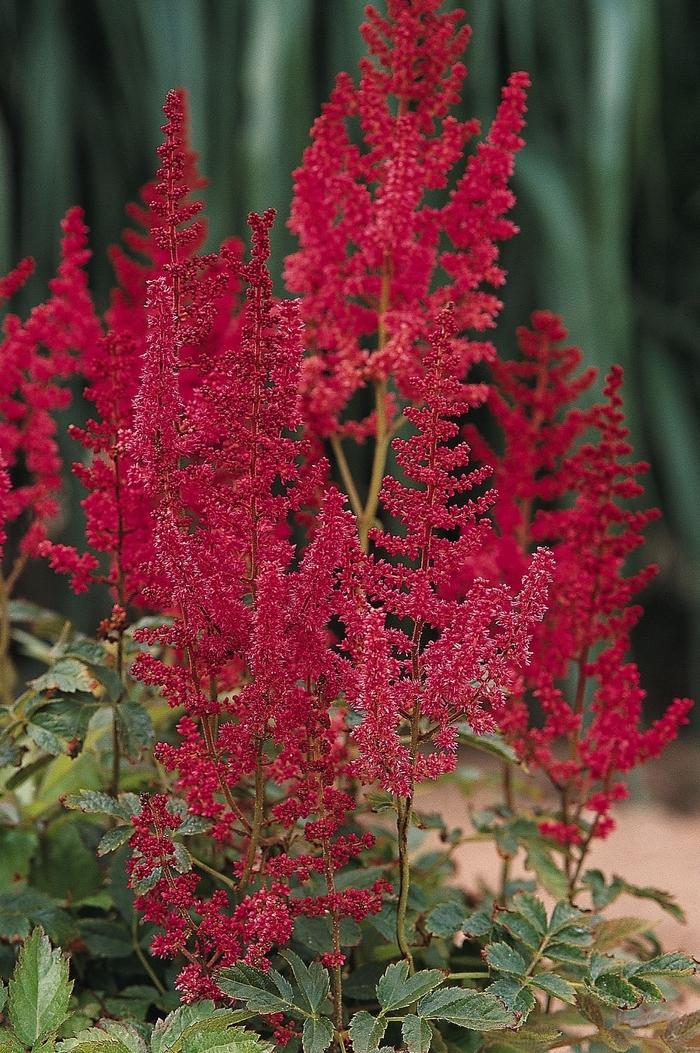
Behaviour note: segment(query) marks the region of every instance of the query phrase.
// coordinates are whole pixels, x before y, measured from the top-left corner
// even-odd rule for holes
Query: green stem
[[[397,830],[399,865],[399,896],[397,905],[396,928],[397,942],[403,958],[408,962],[410,973],[414,971],[413,959],[406,933],[406,920],[410,882],[410,866],[408,846],[408,837],[412,808],[412,797],[402,798],[397,796],[396,800],[397,812]]]
[[[151,966],[138,941],[138,932],[136,915],[135,914],[132,923],[132,947],[141,964],[157,991],[162,995],[166,994],[166,989]]]
[[[235,891],[239,891],[239,887],[238,883],[200,859],[194,856],[190,853],[193,864],[198,868],[207,873],[215,879]]]
[[[245,861],[240,881],[239,888],[244,888],[250,881],[261,835],[264,818],[264,788],[263,751],[262,740],[258,745],[255,773],[255,796],[253,820]]]

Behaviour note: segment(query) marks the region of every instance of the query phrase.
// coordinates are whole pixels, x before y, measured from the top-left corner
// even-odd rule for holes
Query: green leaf
[[[126,986],[117,995],[105,996],[104,1005],[111,1016],[115,1018],[123,1018],[144,1021],[150,1007],[154,1005],[160,1006],[161,996],[155,987],[143,984]]]
[[[555,863],[551,853],[539,845],[530,843],[527,847],[527,853],[525,861],[526,867],[534,872],[543,888],[556,899],[560,899],[568,894],[568,884],[566,876]]]
[[[82,790],[77,793],[66,794],[62,799],[64,806],[70,809],[79,810],[86,813],[105,814],[128,821],[140,811],[140,801],[138,795],[131,793],[121,794],[116,798],[104,792],[93,790]]]
[[[37,693],[49,690],[71,693],[78,691],[92,693],[95,682],[89,671],[83,663],[73,658],[66,658],[58,661],[43,674],[29,683]]]
[[[424,1019],[412,1014],[408,1014],[402,1023],[402,1036],[409,1053],[428,1053],[431,1045],[432,1033],[429,1023]]]
[[[665,1001],[665,996],[659,987],[651,981],[645,978],[634,975],[628,978],[631,985],[643,995],[645,1001]]]
[[[91,671],[97,680],[101,683],[105,690],[106,695],[109,701],[116,703],[122,696],[125,690],[124,685],[118,673],[113,667],[102,665],[91,664]]]
[[[32,888],[0,891],[0,936],[9,939],[28,936],[32,925],[41,925],[57,943],[70,937],[74,928],[70,916],[59,906],[53,898]]]
[[[495,995],[457,988],[443,988],[428,995],[418,1003],[417,1014],[427,1020],[444,1020],[459,1026],[479,1031],[484,1031],[512,1027],[516,1021],[514,1015],[506,1009],[503,1003]]]
[[[151,1046],[152,1053],[178,1053],[195,1033],[211,1032],[226,1033],[232,1026],[250,1018],[250,1013],[246,1010],[215,1009],[213,1001],[205,1000],[191,1005],[181,1006],[166,1017],[157,1022],[152,1033]],[[247,1036],[253,1034],[246,1031]]]
[[[304,1053],[323,1053],[330,1045],[333,1040],[334,1028],[329,1018],[309,1018],[305,1020],[302,1035],[302,1044]]]
[[[224,1028],[210,1028],[204,1025],[208,1022],[204,1021],[183,1035],[181,1048],[183,1053],[270,1053],[272,1046],[268,1043],[263,1041],[256,1032],[239,1027]]]
[[[406,961],[390,964],[377,984],[377,998],[384,1014],[409,1005],[430,992],[446,979],[445,973],[439,970],[422,970],[409,977],[409,967]]]
[[[76,637],[65,645],[63,656],[77,658],[88,665],[95,666],[103,666],[107,660],[107,652],[104,645],[100,642],[86,637]]]
[[[518,758],[514,751],[498,733],[491,733],[479,735],[474,732],[468,723],[464,722],[458,725],[460,743],[490,754],[513,764],[518,764]]]
[[[461,931],[466,918],[464,910],[460,904],[453,902],[449,902],[440,904],[431,910],[425,920],[425,926],[428,932],[439,937],[449,938]]]
[[[553,973],[540,973],[531,978],[530,983],[534,986],[542,990],[547,994],[557,998],[572,1005],[576,1003],[576,991],[572,984],[564,978]]]
[[[126,757],[136,761],[141,755],[154,741],[155,735],[151,719],[146,709],[138,702],[131,700],[127,700],[116,706],[117,728],[120,745]]]
[[[20,951],[17,964],[9,984],[9,1020],[17,1036],[25,1045],[32,1046],[56,1032],[68,1015],[68,1006],[73,984],[69,979],[68,962],[58,949],[52,949],[47,936],[37,926]]]
[[[383,1019],[379,1019],[364,1010],[353,1016],[350,1024],[349,1031],[354,1053],[371,1053],[378,1049],[387,1027],[387,1022]]]
[[[26,732],[35,744],[41,749],[53,756],[57,756],[65,752],[65,743],[60,740],[54,733],[34,723],[29,723],[26,727]]]
[[[331,919],[327,917],[315,918],[309,918],[300,915],[295,919],[294,930],[294,940],[314,954],[320,954],[331,950],[333,943]],[[356,946],[361,942],[362,934],[360,927],[352,918],[342,918],[340,928],[340,941],[342,946]]]
[[[522,942],[530,949],[537,950],[542,942],[542,936],[522,914],[512,911],[499,911],[496,917],[498,925],[503,927],[514,937]]]
[[[27,728],[28,732],[37,743],[46,749],[47,747],[38,740],[36,731],[38,727],[55,736],[62,746],[61,752],[76,753],[74,748],[68,749],[68,743],[78,739],[79,744],[84,740],[90,719],[97,706],[73,699],[55,699],[32,711],[30,724]]]
[[[694,974],[697,970],[697,964],[694,959],[680,952],[672,952],[655,957],[644,962],[630,964],[625,969],[625,976],[685,976]]]
[[[512,1012],[517,1016],[519,1023],[526,1019],[536,1005],[536,1000],[532,991],[520,981],[512,977],[503,977],[488,986],[486,990],[489,994],[497,997]]]
[[[629,1009],[634,1008],[642,1002],[643,998],[642,994],[620,975],[613,973],[604,973],[596,978],[593,984],[588,985],[588,990],[606,1004],[621,1009]]]
[[[527,964],[521,955],[506,943],[502,942],[497,942],[488,945],[485,950],[485,958],[491,968],[520,977],[526,973]]]
[[[225,994],[245,1002],[249,1009],[265,1014],[288,1011],[293,1005],[291,987],[288,995],[281,995],[278,989],[273,982],[274,972],[264,973],[247,965],[237,965],[221,972],[217,978],[217,984]],[[280,980],[284,979],[277,974]]]
[[[319,962],[314,962],[308,967],[292,950],[285,950],[282,955],[289,963],[293,971],[294,976],[304,1001],[304,1007],[313,1014],[317,1011],[329,995],[329,973]]]
[[[0,1028],[0,1053],[26,1053],[26,1048],[15,1035],[11,1029],[7,1028]]]
[[[670,893],[651,887],[633,885],[625,881],[623,884],[623,891],[637,898],[651,900],[677,920],[682,922],[686,920],[686,916],[683,910],[675,901],[673,897]]]
[[[650,920],[631,917],[621,917],[602,920],[593,931],[593,945],[597,951],[606,951],[614,949],[629,939],[649,931],[650,927]]]
[[[624,890],[625,882],[616,875],[608,886],[603,872],[597,869],[585,871],[581,882],[590,889],[593,906],[599,909],[608,905],[616,899]]]
[[[78,1033],[75,1038],[64,1040],[60,1045],[61,1053],[148,1053],[146,1045],[142,1037],[136,1028],[130,1025],[112,1020],[103,1019],[97,1027],[92,1027]]]
[[[115,850],[120,847],[128,841],[134,832],[133,827],[129,826],[119,826],[105,832],[97,847],[97,852],[98,856],[103,856]]]
[[[20,828],[2,826],[0,830],[0,888],[8,888],[14,883],[26,878],[29,872],[31,862],[38,849],[39,841],[36,830],[25,830]]]
[[[6,1003],[8,994],[8,990],[4,982],[0,980],[0,1012],[3,1011]]]
[[[473,937],[481,937],[489,934],[493,926],[493,921],[490,913],[485,910],[477,910],[467,917],[463,924],[463,932],[467,935]]]
[[[106,958],[111,959],[129,957],[133,952],[131,934],[124,924],[100,918],[89,918],[80,921],[80,932],[83,940],[91,954],[97,958]]]

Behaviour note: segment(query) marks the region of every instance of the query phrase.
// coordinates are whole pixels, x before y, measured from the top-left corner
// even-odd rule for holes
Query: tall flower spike
[[[490,468],[465,469],[471,452],[466,444],[454,442],[459,430],[458,419],[484,398],[484,389],[456,380],[453,361],[461,353],[455,342],[457,323],[451,306],[442,311],[431,337],[420,387],[422,403],[406,408],[406,416],[416,432],[409,438],[394,440],[397,460],[408,483],[387,476],[381,493],[384,507],[403,527],[395,533],[377,529],[371,535],[377,549],[364,564],[364,589],[373,608],[364,639],[358,641],[358,662],[363,673],[355,703],[365,716],[354,735],[360,746],[356,768],[363,778],[376,779],[399,796],[411,796],[413,783],[453,768],[457,741],[456,724],[467,719],[477,731],[494,730],[501,718],[511,686],[528,660],[530,633],[543,614],[548,577],[548,556],[539,552],[524,582],[524,593],[518,602],[507,587],[476,579],[465,597],[454,597],[451,585],[465,558],[481,550],[491,534],[486,514],[494,502],[492,493],[468,496],[489,480]],[[401,744],[407,721],[409,745]]]
[[[296,174],[290,228],[299,237],[300,249],[286,261],[287,286],[303,294],[303,314],[312,344],[304,375],[305,415],[313,432],[321,436],[375,434],[379,422],[371,415],[360,423],[342,422],[350,398],[371,381],[383,382],[393,375],[400,398],[411,398],[422,372],[422,357],[433,317],[446,302],[453,301],[456,326],[453,367],[461,378],[471,364],[493,349],[466,340],[464,330],[490,328],[500,305],[496,297],[481,290],[482,284],[501,285],[504,275],[497,265],[497,242],[511,236],[516,228],[504,217],[514,201],[508,185],[523,123],[527,77],[516,73],[510,78],[490,131],[441,208],[424,204],[425,192],[444,188],[467,143],[478,131],[477,121],[459,121],[450,114],[466,71],[459,58],[469,39],[469,27],[458,28],[461,11],[440,13],[441,0],[395,0],[385,20],[370,6],[362,30],[372,57],[362,60],[359,87],[341,73],[330,99],[312,129],[312,141]],[[346,125],[358,119],[363,143],[357,147]],[[434,288],[437,271],[448,272],[451,280]],[[454,248],[443,247],[445,234]]]
[[[642,544],[644,526],[658,515],[657,509],[642,511],[628,506],[644,492],[638,477],[648,469],[644,462],[632,462],[621,399],[622,371],[615,366],[605,381],[605,401],[584,411],[571,406],[593,382],[593,370],[577,372],[582,356],[577,348],[561,346],[567,334],[559,318],[545,311],[532,315],[532,328],[518,330],[521,359],[493,364],[495,383],[488,400],[504,437],[504,452],[499,458],[482,443],[476,444],[480,456],[493,464],[500,497],[494,508],[497,531],[486,550],[471,560],[471,571],[513,579],[528,559],[533,542],[550,545],[554,558],[552,597],[547,615],[534,634],[531,661],[520,692],[514,694],[501,726],[530,764],[542,768],[562,795],[562,809],[540,829],[565,844],[586,846],[592,837],[606,835],[614,826],[609,809],[627,793],[619,776],[662,750],[686,721],[691,701],[677,698],[658,722],[643,730],[642,692],[636,665],[628,659],[630,632],[642,612],[634,598],[656,572],[652,565],[626,576],[627,556]],[[571,880],[580,868],[586,850],[568,848],[567,860]],[[529,703],[535,700],[544,715],[541,727],[532,723]]]
[[[149,285],[147,345],[131,440],[133,462],[153,505],[153,605],[172,609],[172,624],[141,633],[143,640],[171,646],[165,661],[146,651],[134,662],[133,675],[161,687],[169,703],[186,711],[177,724],[180,742],[158,744],[157,757],[173,777],[191,812],[212,822],[212,835],[234,858],[232,882],[241,886],[237,903],[221,892],[202,897],[195,880],[179,881],[171,872],[138,901],[145,917],[165,928],[153,943],[154,953],[173,956],[186,948],[189,962],[177,983],[187,999],[213,994],[217,969],[240,960],[265,968],[270,950],[288,939],[295,914],[331,915],[333,934],[326,952],[335,969],[341,968],[340,920],[348,915],[357,919],[381,908],[383,884],[365,892],[335,890],[334,874],[372,841],[339,833],[354,800],[338,785],[347,775],[347,735],[342,716],[331,711],[349,676],[348,660],[338,652],[330,626],[341,610],[340,581],[357,559],[354,524],[337,491],[325,493],[312,541],[301,554],[295,550],[289,525],[304,498],[298,463],[304,443],[293,437],[299,424],[298,378],[302,352],[298,304],[274,302],[267,264],[273,211],[250,216],[253,246],[251,260],[237,269],[248,288],[236,341],[219,346],[212,356],[203,325],[199,344],[192,338],[192,304],[200,303],[197,284],[185,273],[175,311],[175,266]],[[291,896],[290,881],[299,887],[319,873],[325,878],[326,893]],[[289,852],[289,827],[303,824],[302,851]],[[284,791],[278,804],[266,802],[265,785],[272,778]],[[135,888],[147,864],[136,839]],[[280,851],[268,862],[260,842],[278,839]],[[153,830],[153,815],[143,809],[143,830]],[[184,371],[202,379],[192,386],[182,384]],[[177,910],[173,910],[172,882],[178,883]],[[165,865],[151,853],[151,868]]]
[[[89,459],[73,468],[88,492],[82,503],[86,519],[86,538],[93,552],[80,553],[66,546],[52,545],[49,555],[54,568],[70,574],[73,588],[81,592],[96,580],[109,584],[117,603],[124,608],[148,605],[146,594],[155,584],[148,569],[154,567],[150,516],[152,503],[142,477],[133,469],[133,453],[128,440],[134,424],[134,409],[144,355],[147,351],[148,283],[169,281],[173,300],[178,300],[178,341],[197,343],[197,366],[193,368],[193,355],[182,349],[179,373],[183,397],[189,397],[206,376],[222,342],[236,340],[237,286],[228,259],[221,256],[198,257],[206,233],[203,219],[191,222],[202,211],[202,202],[193,197],[204,185],[188,142],[186,97],[184,91],[171,91],[165,102],[164,140],[158,151],[160,163],[155,179],[141,191],[143,206],[131,205],[126,211],[141,229],[124,231],[123,242],[129,252],[114,246],[111,256],[117,282],[105,317],[106,335],[86,348],[79,365],[87,384],[85,396],[95,406],[95,416],[82,427],[71,426],[71,435],[86,449]],[[236,258],[239,243],[230,241],[225,248],[229,257]],[[103,554],[103,568],[93,553]]]
[[[99,338],[100,330],[87,289],[85,268],[89,255],[86,245],[87,233],[81,209],[68,210],[62,222],[61,256],[57,275],[49,281],[50,296],[35,308],[24,322],[10,313],[5,318],[0,356],[3,365],[0,383],[0,454],[11,477],[17,473],[17,481],[4,500],[6,521],[18,522],[20,560],[42,554],[48,524],[58,511],[57,497],[61,483],[61,462],[56,436],[55,412],[66,407],[70,399],[70,390],[62,382],[75,371],[77,353],[88,348]],[[25,260],[2,282],[2,295],[11,295],[19,289],[34,268],[30,260]]]

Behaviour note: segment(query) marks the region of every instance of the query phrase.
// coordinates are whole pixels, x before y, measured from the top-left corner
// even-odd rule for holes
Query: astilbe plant
[[[658,1009],[667,983],[694,972],[687,956],[659,954],[639,921],[612,930],[598,911],[624,889],[676,910],[667,895],[584,870],[591,841],[612,831],[611,807],[626,794],[624,773],[661,751],[687,719],[690,701],[677,699],[659,720],[645,728],[638,671],[629,657],[630,633],[641,612],[634,599],[654,571],[624,569],[654,512],[637,510],[644,464],[631,461],[617,367],[610,372],[601,404],[577,406],[594,381],[555,315],[538,311],[519,333],[520,357],[506,363],[483,337],[500,311],[498,244],[515,233],[509,183],[524,121],[526,74],[511,75],[488,134],[461,160],[478,126],[451,116],[466,72],[460,58],[470,35],[459,11],[441,12],[439,0],[388,0],[386,19],[368,7],[359,86],[341,74],[297,172],[290,225],[300,243],[285,272],[297,300],[275,299],[268,269],[273,211],[250,215],[251,252],[234,239],[206,253],[200,177],[188,141],[185,93],[168,93],[157,174],[128,213],[136,225],[112,253],[117,283],[103,320],[95,314],[84,279],[85,229],[76,209],[64,221],[63,261],[50,298],[23,323],[9,315],[5,325],[0,442],[0,505],[19,554],[4,582],[4,605],[27,557],[43,556],[80,591],[107,585],[111,605],[93,642],[66,626],[50,646],[24,631],[19,638],[50,665],[9,710],[12,763],[30,762],[7,783],[13,787],[62,751],[77,752],[98,709],[92,743],[108,773],[96,788],[65,796],[68,808],[110,816],[97,852],[119,851],[154,960],[148,960],[134,924],[127,939],[159,1009],[169,982],[189,1006],[158,1027],[152,1043],[225,1033],[235,1049],[263,1049],[256,1036],[226,1030],[244,1018],[282,1046],[374,1053],[385,1039],[411,1053],[437,1048],[546,1050],[560,1046],[679,1051],[698,1021],[677,1025]],[[504,801],[473,815],[477,838],[493,838],[504,861],[500,888],[472,897],[442,883],[453,874],[455,851],[472,838],[418,809],[420,788],[454,775],[462,742],[505,758]],[[86,549],[50,540],[60,474],[53,414],[68,397],[57,379],[81,372],[94,417],[72,433],[88,455],[74,467],[85,488]],[[75,1053],[142,1048],[140,1037],[112,1021],[65,1044]],[[96,897],[77,907],[77,955],[94,941]],[[555,794],[536,804],[518,791],[531,772],[543,773]],[[441,849],[416,858],[411,841],[426,826],[439,832]],[[12,296],[31,269],[24,263],[0,283],[0,295]],[[500,433],[492,447],[472,421],[478,408]],[[372,449],[366,481],[349,441]],[[48,964],[52,951],[36,933],[26,946]],[[522,847],[532,881],[515,876],[511,863]],[[144,704],[155,714],[160,738],[149,761],[150,721]],[[476,363],[491,369],[489,383],[472,382]],[[537,895],[542,887],[559,901],[550,911]]]
[[[61,461],[57,439],[56,411],[65,409],[70,401],[70,389],[65,382],[76,372],[76,350],[91,348],[99,331],[87,285],[85,266],[88,260],[87,233],[81,209],[71,208],[62,221],[61,258],[56,276],[49,281],[50,296],[33,309],[24,321],[11,312],[5,315],[0,352],[2,371],[0,382],[0,558],[2,562],[0,593],[2,636],[0,640],[0,674],[3,703],[10,701],[11,686],[8,666],[7,605],[28,559],[39,556],[46,542],[47,529],[58,514],[61,485]],[[5,301],[15,295],[31,276],[35,263],[28,257],[0,281],[0,300]]]
[[[501,498],[495,507],[496,532],[478,554],[474,566],[502,581],[522,573],[532,543],[547,543],[555,559],[548,615],[534,633],[531,661],[520,691],[511,697],[500,726],[527,764],[544,770],[560,801],[555,815],[540,822],[540,831],[563,847],[570,892],[574,893],[592,838],[606,836],[615,828],[610,807],[628,795],[620,776],[661,752],[676,736],[692,705],[690,699],[675,699],[664,715],[645,730],[641,725],[643,694],[636,665],[629,659],[630,633],[643,611],[633,598],[657,572],[654,565],[643,566],[633,574],[624,573],[628,556],[643,543],[643,527],[658,516],[658,509],[636,509],[632,503],[644,493],[639,477],[649,466],[632,460],[622,408],[622,369],[613,366],[604,384],[605,401],[582,411],[574,403],[594,382],[593,370],[577,371],[583,357],[577,348],[561,345],[568,335],[559,318],[547,312],[534,312],[531,329],[519,329],[520,359],[496,363],[489,404],[503,434],[503,453],[499,456],[477,435],[473,436],[480,455],[492,465]],[[543,718],[534,723],[530,702],[536,701]]]

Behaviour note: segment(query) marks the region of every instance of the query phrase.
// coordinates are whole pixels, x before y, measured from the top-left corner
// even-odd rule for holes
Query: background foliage
[[[538,305],[562,312],[589,360],[604,369],[615,360],[627,366],[627,403],[637,446],[653,461],[650,494],[663,505],[666,519],[651,532],[651,555],[662,565],[638,638],[638,656],[655,710],[672,694],[697,693],[700,686],[700,367],[700,201],[699,182],[700,82],[696,58],[700,41],[700,9],[694,0],[473,0],[467,7],[475,38],[468,55],[467,109],[489,120],[507,71],[525,67],[533,77],[526,150],[518,160],[516,219],[523,233],[504,249],[510,280],[497,342],[507,351],[515,328]],[[307,130],[339,69],[353,69],[362,47],[358,32],[363,0],[5,0],[0,5],[0,263],[5,267],[28,252],[38,258],[39,272],[29,291],[37,300],[55,259],[58,220],[69,203],[83,203],[93,233],[95,288],[103,301],[109,278],[104,249],[119,236],[123,204],[153,172],[161,102],[168,88],[180,84],[190,91],[194,141],[212,185],[208,200],[212,242],[243,230],[246,212],[273,205],[287,217],[292,173],[307,141]],[[65,592],[65,609],[87,629],[95,617]],[[293,241],[279,223],[274,248],[277,269]],[[37,570],[28,590],[45,599],[46,580]],[[65,532],[75,540],[81,524],[66,512]]]

